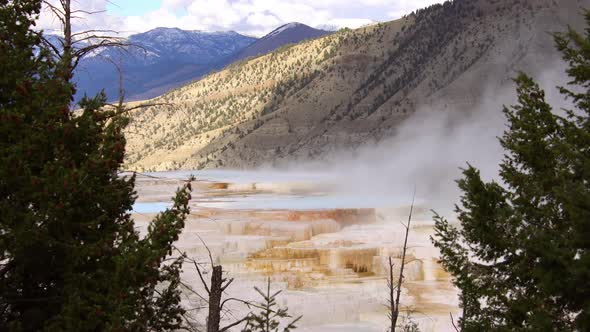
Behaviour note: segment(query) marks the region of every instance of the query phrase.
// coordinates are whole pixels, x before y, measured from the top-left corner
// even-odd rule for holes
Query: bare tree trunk
[[[395,331],[395,325],[396,323],[393,318],[396,314],[396,308],[394,300],[394,294],[395,288],[393,284],[393,270],[394,264],[393,264],[391,256],[390,256],[388,262],[389,260],[389,276],[388,280],[389,296],[389,307],[390,311],[389,316],[391,324],[390,330],[391,332]]]
[[[404,277],[403,274],[405,265],[405,261],[407,249],[408,234],[410,229],[413,210],[415,198],[415,191],[413,197],[407,223],[405,226],[405,236],[401,259],[401,263],[399,277],[397,283],[397,291],[395,301],[393,299],[393,265],[391,261],[391,257],[389,258],[390,270],[389,289],[390,287],[390,307],[391,311],[390,315],[391,321],[391,332],[395,332],[397,321],[399,316],[401,289]]]
[[[71,14],[71,4],[70,0],[63,0],[61,1],[64,12],[64,25],[63,29],[64,35],[64,46],[63,44],[64,54],[70,55],[72,50],[73,41],[72,40]]]
[[[221,300],[223,289],[222,266],[218,265],[217,266],[213,266],[210,286],[209,297],[209,308],[207,324],[207,332],[219,332],[220,327],[221,307]]]
[[[57,57],[61,59],[63,67],[61,75],[64,77],[69,76],[71,80],[73,73],[81,59],[90,53],[108,47],[116,47],[131,46],[122,38],[102,34],[104,33],[117,33],[116,31],[110,30],[98,30],[94,29],[76,32],[72,31],[72,20],[80,18],[79,14],[83,13],[88,14],[95,14],[81,9],[72,10],[71,4],[73,0],[59,0],[59,5],[55,5],[49,0],[42,0],[43,4],[49,8],[56,18],[61,22],[63,35],[63,40],[60,41],[62,47],[61,51],[41,34],[40,35],[45,45],[51,48]],[[84,45],[81,47],[77,46]]]
[[[189,259],[193,264],[206,291],[208,296],[208,307],[207,332],[225,332],[233,327],[242,323],[248,319],[249,315],[237,320],[230,324],[224,327],[220,327],[221,319],[221,313],[226,303],[230,301],[236,301],[249,305],[253,305],[246,301],[234,298],[229,298],[222,301],[222,297],[225,290],[231,285],[234,280],[233,278],[225,279],[223,277],[223,266],[215,264],[210,250],[201,237],[199,238],[208,252],[211,266],[211,274],[210,284],[208,285],[203,276],[199,263],[192,259]],[[190,286],[188,286],[188,289],[197,294]],[[185,259],[188,259],[185,253],[181,253]]]

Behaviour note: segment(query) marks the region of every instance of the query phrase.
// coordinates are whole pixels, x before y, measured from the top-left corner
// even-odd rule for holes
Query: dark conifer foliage
[[[242,331],[246,332],[289,332],[294,330],[298,327],[295,324],[303,317],[301,316],[297,317],[282,327],[282,320],[293,317],[288,312],[288,308],[281,308],[277,302],[277,297],[282,291],[271,292],[270,281],[270,277],[267,281],[267,287],[264,291],[256,287],[254,288],[258,294],[262,297],[261,301],[254,306],[260,310],[257,312],[251,312],[246,325]]]
[[[544,92],[533,79],[522,73],[516,79],[519,104],[504,109],[509,125],[500,141],[506,152],[500,172],[504,185],[494,182],[484,182],[476,168],[469,166],[458,183],[463,195],[457,210],[460,227],[456,227],[440,216],[436,217],[436,234],[432,240],[441,251],[442,262],[453,275],[460,292],[463,315],[459,322],[462,331],[590,331],[590,176],[590,29],[583,34],[570,29],[565,33],[555,34],[556,45],[569,65],[570,87],[560,88],[561,92],[575,104],[575,109],[566,111],[563,117],[546,102]],[[585,12],[586,21],[590,28],[590,12]]]
[[[145,237],[140,237],[129,214],[135,201],[134,176],[121,177],[119,172],[125,153],[124,127],[127,123],[122,107],[105,108],[105,94],[83,100],[80,105],[82,111],[75,114],[70,111],[75,88],[70,81],[76,59],[72,56],[73,52],[66,47],[63,54],[56,56],[44,48],[40,35],[32,30],[41,6],[40,0],[0,0],[0,153],[0,330],[23,331],[156,331],[175,330],[181,326],[184,311],[180,305],[180,294],[178,288],[181,260],[168,258],[172,251],[172,243],[178,238],[189,210],[190,182],[177,192],[172,208],[160,214],[153,220]]]

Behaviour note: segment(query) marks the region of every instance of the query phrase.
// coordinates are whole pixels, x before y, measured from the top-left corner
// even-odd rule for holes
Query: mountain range
[[[131,45],[122,49],[110,48],[82,61],[75,76],[78,89],[77,100],[85,94],[93,95],[104,89],[110,99],[118,99],[119,79],[118,65],[122,70],[122,77],[126,100],[133,100],[151,98],[160,95],[173,88],[197,79],[210,72],[221,69],[231,63],[247,57],[269,52],[286,44],[299,42],[305,39],[315,38],[329,33],[311,28],[299,23],[292,23],[283,26],[260,39],[242,35],[233,31],[219,32],[188,31],[175,28],[158,28],[142,33],[130,36],[125,43]]]
[[[486,97],[507,86],[519,70],[535,73],[551,68],[559,58],[549,32],[562,31],[570,24],[580,27],[583,21],[579,9],[590,6],[590,0],[454,0],[419,10],[400,19],[352,30],[344,29],[332,34],[279,49],[265,55],[232,64],[223,70],[176,89],[149,101],[168,105],[148,107],[132,113],[128,134],[127,169],[146,170],[196,169],[216,167],[245,168],[277,163],[321,158],[331,152],[373,144],[394,136],[402,124],[420,109],[442,112],[458,111],[467,114],[483,102]],[[501,104],[493,108],[501,111]]]

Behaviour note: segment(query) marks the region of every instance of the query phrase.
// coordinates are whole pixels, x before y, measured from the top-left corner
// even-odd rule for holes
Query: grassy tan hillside
[[[128,131],[128,168],[139,170],[193,169],[207,167],[247,167],[296,159],[318,158],[333,150],[351,148],[392,135],[399,124],[422,105],[434,105],[438,108],[453,107],[467,110],[481,98],[490,85],[499,86],[506,83],[516,70],[537,70],[555,55],[548,31],[562,30],[590,0],[458,0],[434,6],[398,20],[354,30],[343,30],[329,36],[280,49],[270,54],[234,64],[223,70],[152,100],[171,105],[148,108],[134,113]]]

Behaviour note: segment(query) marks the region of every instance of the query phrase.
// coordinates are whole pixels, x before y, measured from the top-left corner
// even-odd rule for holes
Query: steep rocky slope
[[[505,86],[518,70],[537,72],[556,58],[552,40],[547,32],[564,30],[565,25],[577,22],[581,6],[590,7],[590,0],[457,0],[428,8],[398,20],[354,30],[344,30],[324,37],[281,49],[267,55],[239,63],[155,99],[170,105],[148,108],[134,113],[128,132],[127,168],[141,170],[191,169],[206,167],[249,167],[288,160],[318,158],[334,150],[353,148],[391,136],[403,121],[419,108],[426,107],[442,111],[450,108],[467,112],[494,88]]]

